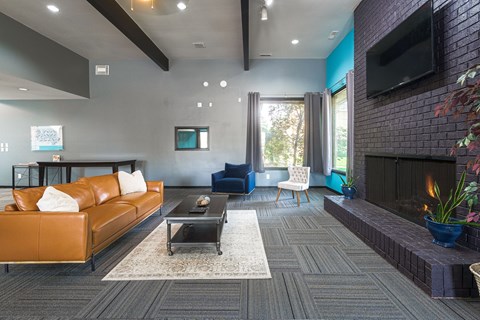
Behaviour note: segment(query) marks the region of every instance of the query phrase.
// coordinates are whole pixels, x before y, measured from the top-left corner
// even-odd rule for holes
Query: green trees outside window
[[[335,93],[332,97],[332,113],[333,119],[332,124],[333,134],[332,132],[333,141],[332,145],[333,153],[333,169],[340,171],[346,172],[347,164],[347,133],[348,123],[347,100],[347,95],[346,88],[345,88]]]
[[[302,165],[304,153],[304,105],[303,100],[276,100],[272,101],[262,101],[261,112],[262,136],[262,144],[264,159],[264,164],[266,168],[285,168],[291,165]]]

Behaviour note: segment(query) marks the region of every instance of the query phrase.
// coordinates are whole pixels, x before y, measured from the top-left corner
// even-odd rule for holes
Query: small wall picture
[[[63,134],[62,130],[63,126],[59,125],[52,125],[48,126],[31,126],[31,143],[32,151],[46,151],[63,150]]]
[[[52,161],[55,162],[60,162],[61,160],[61,155],[53,155],[52,157]]]

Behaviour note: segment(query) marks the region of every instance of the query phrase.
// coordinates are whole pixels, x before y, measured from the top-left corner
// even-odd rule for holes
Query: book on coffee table
[[[189,213],[205,213],[208,209],[208,207],[194,207],[189,210]]]

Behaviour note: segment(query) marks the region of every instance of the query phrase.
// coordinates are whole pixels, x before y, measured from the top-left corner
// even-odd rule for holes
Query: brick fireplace
[[[456,167],[455,158],[447,157],[428,157],[387,154],[377,155],[366,155],[366,186],[365,199],[403,218],[413,222],[421,226],[425,225],[423,217],[428,209],[433,211],[438,203],[434,196],[434,182],[438,185],[441,191],[442,202],[447,202],[449,190],[454,189],[456,177],[455,173]]]
[[[464,118],[451,116],[435,118],[434,109],[456,85],[457,78],[467,69],[480,61],[480,25],[478,21],[480,6],[479,1],[463,1],[433,0],[437,69],[435,74],[379,97],[372,99],[366,99],[366,51],[424,3],[424,0],[363,0],[354,11],[354,70],[355,74],[354,153],[354,174],[359,177],[357,184],[359,200],[348,201],[340,197],[331,196],[325,199],[325,208],[400,271],[433,297],[447,297],[470,296],[478,293],[468,268],[469,263],[480,261],[480,233],[479,229],[467,227],[460,242],[475,251],[458,246],[453,251],[431,244],[431,236],[424,227],[412,223],[392,213],[402,207],[405,202],[399,195],[406,193],[421,193],[420,199],[414,199],[413,203],[431,200],[426,190],[406,190],[404,181],[396,180],[395,198],[382,197],[372,192],[368,171],[379,168],[378,163],[369,163],[368,155],[396,155],[382,158],[384,165],[396,167],[395,159],[406,165],[408,158],[438,159],[449,156],[451,147],[464,135],[467,128]],[[461,148],[454,159],[446,159],[451,162],[447,171],[448,183],[458,181],[468,161],[475,157]],[[457,215],[461,217],[467,214],[466,208],[458,208]],[[478,179],[475,175],[468,174],[467,181]],[[360,199],[367,199],[380,205],[375,205]],[[386,204],[393,204],[393,208],[385,209]],[[395,173],[402,180],[404,175]],[[382,188],[393,188],[391,184]],[[439,177],[431,178],[440,181]]]
[[[435,74],[410,85],[374,99],[366,99],[366,51],[426,1],[414,0],[387,1],[383,0],[363,0],[354,12],[355,88],[354,140],[355,150],[354,167],[355,175],[359,177],[357,185],[359,198],[366,199],[367,170],[366,155],[379,154],[394,154],[398,156],[441,157],[449,157],[451,147],[468,130],[464,119],[451,116],[438,118],[434,118],[434,107],[444,99],[451,88],[456,87],[456,81],[459,75],[475,63],[480,63],[480,26],[478,19],[480,4],[476,1],[457,1],[433,0],[438,69]],[[468,228],[461,243],[480,252],[480,237],[478,229]],[[457,182],[466,164],[474,156],[461,149],[456,157],[455,173]],[[456,213],[462,217],[467,213],[465,208],[459,208]],[[467,181],[478,179],[475,175],[468,174]]]

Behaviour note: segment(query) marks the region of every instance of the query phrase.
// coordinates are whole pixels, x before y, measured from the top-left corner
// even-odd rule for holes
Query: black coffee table
[[[196,206],[196,201],[200,195],[191,195],[187,197],[169,213],[165,217],[167,228],[167,247],[168,255],[173,255],[172,246],[179,247],[206,247],[211,246],[216,247],[218,255],[223,254],[220,249],[222,232],[224,223],[227,223],[227,205],[228,195],[209,195],[211,201],[205,213],[190,213],[189,211]],[[172,237],[171,230],[171,224],[175,223],[183,224],[176,233]]]

